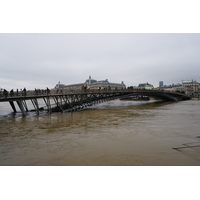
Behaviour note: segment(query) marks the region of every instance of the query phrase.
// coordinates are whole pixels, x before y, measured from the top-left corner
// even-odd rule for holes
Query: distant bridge
[[[49,112],[49,113],[54,112],[68,112],[77,110],[81,110],[89,106],[105,102],[106,101],[110,101],[115,99],[119,99],[126,96],[135,95],[139,95],[153,97],[165,101],[177,101],[188,100],[191,98],[188,96],[180,93],[164,91],[160,90],[152,90],[130,89],[120,89],[116,90],[80,90],[68,92],[64,94],[55,94],[35,95],[30,93],[26,96],[17,96],[4,98],[2,97],[0,98],[0,102],[9,102],[15,114],[17,112],[16,105],[17,104],[21,112],[24,116],[30,111],[35,111],[39,116],[39,112],[45,110]],[[31,101],[34,109],[29,109],[26,101]],[[39,99],[43,100],[46,106],[41,107],[39,104]]]

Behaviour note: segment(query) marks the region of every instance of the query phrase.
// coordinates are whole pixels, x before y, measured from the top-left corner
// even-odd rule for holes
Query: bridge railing
[[[22,91],[7,92],[6,94],[2,91],[0,91],[0,98],[10,97],[14,97],[31,96],[36,96],[53,95],[60,95],[75,94],[92,93],[98,93],[109,92],[107,93],[119,91],[124,91],[127,89],[121,90],[117,89],[113,90],[109,89],[111,90],[106,89],[108,90],[100,89],[102,90],[88,90],[90,89],[82,90],[67,90],[63,89],[57,90],[53,89],[48,92],[46,91],[48,90],[29,90],[25,93]]]
[[[47,90],[30,90],[26,91],[26,95],[23,91],[16,92],[15,90],[13,93],[8,92],[7,96],[3,94],[3,91],[0,91],[0,98],[16,97],[31,96],[36,96],[53,95],[63,95],[78,94],[82,94],[101,93],[128,93],[149,93],[147,94],[156,93],[165,93],[169,91],[161,90],[154,90],[136,89],[94,89],[76,90],[58,89],[60,90],[52,89],[48,92]]]

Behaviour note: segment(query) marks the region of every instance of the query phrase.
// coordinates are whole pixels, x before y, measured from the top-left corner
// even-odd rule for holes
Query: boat
[[[119,100],[125,100],[136,101],[140,101],[149,100],[151,99],[147,96],[125,96],[127,97],[123,97]]]

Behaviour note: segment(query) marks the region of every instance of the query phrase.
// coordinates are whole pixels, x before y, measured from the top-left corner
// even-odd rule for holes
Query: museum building
[[[91,78],[91,76],[89,76],[89,80],[88,78],[84,83],[73,84],[69,85],[60,84],[60,81],[55,87],[55,89],[73,90],[90,89],[94,90],[97,89],[125,89],[126,87],[126,86],[123,81],[120,83],[113,83],[108,81],[108,79],[104,80],[97,81],[97,80]]]

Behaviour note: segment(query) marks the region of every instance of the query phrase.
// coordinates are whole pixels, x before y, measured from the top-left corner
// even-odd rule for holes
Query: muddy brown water
[[[140,101],[124,101],[116,100],[94,106],[82,111],[67,113],[54,113],[52,114],[42,113],[38,116],[34,113],[29,113],[26,117],[22,117],[19,113],[13,115],[9,105],[5,103],[0,103],[0,165],[15,166],[86,166],[187,166],[200,165],[200,101],[196,100],[176,102]],[[188,147],[176,150],[172,148]]]

